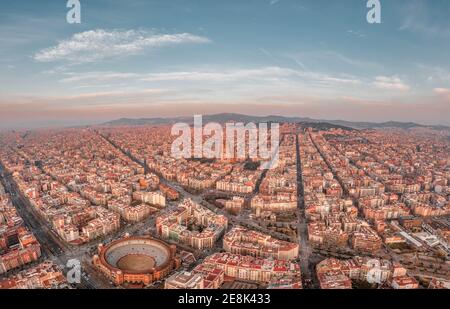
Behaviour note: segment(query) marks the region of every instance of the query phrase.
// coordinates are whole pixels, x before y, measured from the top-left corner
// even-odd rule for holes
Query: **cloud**
[[[97,91],[125,89],[139,89],[153,87],[182,92],[177,97],[209,100],[218,97],[238,101],[244,98],[253,97],[259,93],[263,93],[267,96],[286,94],[284,95],[299,93],[325,96],[329,95],[342,96],[351,93],[369,98],[374,97],[380,98],[392,93],[388,92],[379,93],[373,84],[373,79],[345,74],[332,74],[325,72],[310,71],[277,66],[245,68],[240,67],[234,68],[225,68],[219,67],[206,69],[200,68],[182,71],[159,71],[146,73],[113,71],[69,72],[62,73],[59,82],[65,84],[70,84],[72,90],[89,88]]]
[[[383,69],[383,65],[370,61],[364,59],[362,60],[356,58],[352,56],[347,56],[335,51],[331,50],[315,50],[311,51],[304,51],[297,53],[285,55],[292,59],[296,62],[300,62],[309,66],[310,68],[311,64],[320,65],[334,66],[338,64],[341,65],[345,65],[344,69],[348,70],[348,65],[358,69],[369,70],[378,70]]]
[[[360,60],[353,58],[351,58],[337,52],[331,51],[327,51],[323,52],[324,56],[330,57],[333,61],[336,59],[342,62],[350,65],[355,67],[367,69],[378,69],[382,67],[382,66],[376,63],[364,60]]]
[[[399,78],[395,76],[387,77],[389,76],[379,76],[375,77],[375,81],[373,83],[377,88],[384,89],[395,90],[402,91],[406,91],[410,90],[410,86],[406,84]]]
[[[439,83],[449,83],[450,81],[450,72],[441,66],[442,67],[438,67],[421,63],[417,63],[416,65],[418,69],[419,69],[421,74],[426,75],[426,79],[430,82]]]
[[[131,73],[125,72],[99,71],[78,73],[70,72],[66,73],[67,77],[60,80],[60,82],[67,83],[87,81],[94,82],[116,81],[121,80],[128,80],[132,79],[136,81],[156,82],[163,81],[198,81],[221,82],[229,82],[247,80],[265,80],[269,81],[298,75],[297,71],[291,69],[276,67],[262,67],[264,68],[246,69],[224,70],[194,71],[182,71],[155,73]]]
[[[434,24],[429,24],[425,22],[416,20],[411,18],[407,18],[403,23],[399,30],[409,30],[415,32],[421,33],[428,36],[433,36],[450,37],[450,29],[449,29],[444,26]]]
[[[302,95],[311,95],[321,97],[358,97],[366,102],[373,100],[388,102],[393,99],[401,99],[411,95],[410,86],[397,75],[365,77],[360,75],[336,74],[325,72],[296,69],[280,66],[269,66],[265,67],[239,67],[233,68],[213,67],[191,68],[190,70],[145,72],[119,71],[62,72],[59,81],[64,87],[75,93],[81,89],[99,92],[125,90],[137,91],[141,89],[152,88],[167,89],[166,93],[159,93],[165,98],[157,97],[158,102],[170,100],[202,100],[206,102],[219,98],[226,100],[238,102],[244,99],[249,99],[262,94],[266,97]],[[65,87],[69,84],[70,88]]]
[[[167,46],[185,44],[198,44],[211,42],[208,38],[187,33],[169,34],[158,34],[150,32],[133,30],[121,31],[117,30],[109,31],[101,29],[97,29],[74,34],[70,39],[62,40],[55,46],[44,49],[36,53],[33,57],[36,61],[43,62],[49,62],[63,60],[79,63],[91,62],[107,58],[139,54],[144,52],[145,50],[159,48]]]
[[[448,4],[443,2],[442,8],[439,8],[439,4],[431,11],[427,1],[416,1],[409,1],[404,10],[404,18],[400,27],[399,30],[406,30],[421,34],[428,36],[448,38],[450,35],[450,31],[447,14],[448,8],[445,6]],[[447,22],[441,22],[447,20]]]
[[[440,94],[450,94],[450,89],[442,88],[435,88],[434,91],[435,93]]]
[[[82,93],[75,95],[54,97],[48,98],[54,100],[71,100],[88,99],[107,98],[111,98],[124,97],[130,95],[135,96],[139,95],[143,95],[162,94],[166,91],[162,89],[145,89],[138,92],[133,92],[122,90],[110,91],[98,92]]]
[[[433,90],[435,94],[436,94],[442,97],[448,101],[450,102],[450,89],[444,88],[434,88]]]
[[[81,82],[94,84],[96,83],[129,81],[140,82],[202,82],[202,84],[211,83],[241,83],[239,85],[261,83],[265,82],[271,85],[290,85],[311,84],[323,86],[343,85],[341,84],[354,85],[358,85],[363,84],[363,81],[355,77],[348,75],[332,75],[324,73],[308,71],[301,71],[283,67],[273,66],[268,67],[248,68],[205,70],[179,71],[151,73],[138,73],[103,71],[98,71],[78,73],[70,72],[66,72],[64,77],[59,81],[63,83],[72,83]]]
[[[274,5],[278,3],[280,0],[272,0],[268,3],[271,5]]]
[[[260,80],[271,81],[298,76],[299,72],[291,69],[278,67],[262,67],[264,68],[248,69],[241,69],[222,71],[197,71],[177,72],[159,73],[149,74],[141,79],[144,81],[203,81],[220,82],[250,80]]]
[[[359,38],[364,38],[367,36],[361,31],[348,30],[347,33],[349,33],[349,34]]]
[[[126,79],[136,78],[142,75],[135,73],[114,72],[112,71],[94,71],[92,72],[81,72],[83,73],[66,72],[65,75],[68,76],[60,80],[60,82],[65,83],[70,83],[86,81],[97,82],[114,81]]]

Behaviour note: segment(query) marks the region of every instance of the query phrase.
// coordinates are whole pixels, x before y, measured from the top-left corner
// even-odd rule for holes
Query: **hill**
[[[203,115],[203,123],[214,122],[222,123],[229,122],[241,122],[246,123],[251,122],[258,123],[262,122],[295,123],[303,123],[315,128],[338,128],[350,130],[353,129],[368,129],[391,128],[409,129],[412,128],[428,128],[438,130],[446,130],[450,131],[450,127],[439,125],[431,126],[418,124],[413,122],[402,122],[392,121],[380,123],[368,122],[355,122],[340,120],[332,120],[314,119],[306,117],[290,117],[274,115],[264,116],[256,116],[233,113],[219,113],[221,114]],[[127,118],[122,118],[104,123],[103,126],[125,126],[157,124],[170,124],[180,122],[193,123],[193,117],[171,117],[167,118],[157,117],[155,118],[139,118],[135,119]]]

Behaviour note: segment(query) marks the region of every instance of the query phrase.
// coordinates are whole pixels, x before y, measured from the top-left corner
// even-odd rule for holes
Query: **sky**
[[[356,121],[412,121],[424,124],[450,124],[450,0],[381,0],[381,24],[369,24],[366,19],[367,11],[366,0],[327,1],[323,0],[127,0],[81,0],[81,24],[69,24],[66,20],[67,9],[65,0],[17,0],[0,4],[0,128],[27,128],[101,123],[116,118],[164,117],[231,112],[259,115],[280,115]]]

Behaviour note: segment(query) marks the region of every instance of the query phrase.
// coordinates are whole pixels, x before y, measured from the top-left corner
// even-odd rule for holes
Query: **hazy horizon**
[[[341,121],[355,123],[361,122],[364,123],[371,123],[378,124],[391,122],[408,123],[414,123],[418,125],[429,126],[442,126],[450,128],[450,126],[441,124],[430,124],[407,121],[388,120],[383,121],[348,120],[339,118],[331,119],[318,118],[299,115],[290,115],[255,113],[244,113],[228,111],[228,112],[207,113],[203,114],[199,113],[187,114],[178,114],[162,116],[149,116],[141,115],[126,117],[106,118],[102,120],[88,120],[84,121],[76,120],[71,122],[54,120],[50,122],[33,123],[35,125],[29,125],[29,123],[22,126],[8,127],[0,125],[0,131],[5,130],[22,130],[45,129],[68,128],[90,126],[96,126],[122,119],[136,120],[145,119],[155,119],[160,118],[164,119],[179,118],[190,118],[194,119],[194,115],[200,115],[204,117],[225,114],[233,114],[254,117],[267,117],[272,116],[276,117],[297,118],[308,118],[314,121],[332,122],[337,121]]]

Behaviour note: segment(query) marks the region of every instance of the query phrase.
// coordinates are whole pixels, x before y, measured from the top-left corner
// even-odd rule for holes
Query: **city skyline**
[[[2,5],[0,16],[0,40],[3,48],[0,52],[0,128],[28,128],[96,124],[119,118],[191,116],[195,113],[208,114],[227,112],[256,115],[274,115],[308,117],[319,119],[380,122],[395,121],[450,125],[448,114],[450,103],[450,69],[448,61],[450,23],[446,15],[450,4],[444,1],[382,1],[382,24],[368,24],[366,1],[349,1],[348,5],[318,1],[293,1],[285,0],[212,2],[208,1],[148,1],[132,0],[125,4],[118,1],[81,2],[81,24],[67,24],[67,3],[19,1]]]

